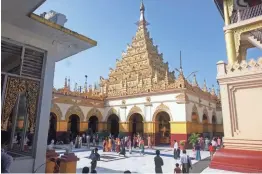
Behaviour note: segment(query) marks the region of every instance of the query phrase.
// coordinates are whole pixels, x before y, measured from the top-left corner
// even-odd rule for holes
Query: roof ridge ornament
[[[145,10],[145,6],[144,5],[143,0],[141,0],[140,9],[140,18],[138,22],[135,24],[138,25],[138,26],[142,24],[145,26],[149,25],[149,24],[146,20],[144,14]]]

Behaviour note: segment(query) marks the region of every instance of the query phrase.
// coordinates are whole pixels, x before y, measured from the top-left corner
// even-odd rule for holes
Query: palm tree
[[[188,141],[189,139],[189,144],[192,144],[194,146],[197,142],[199,138],[200,134],[194,133],[192,133],[189,138]]]

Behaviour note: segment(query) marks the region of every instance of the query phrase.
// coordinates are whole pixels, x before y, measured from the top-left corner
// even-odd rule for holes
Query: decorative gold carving
[[[158,110],[168,110],[169,111],[170,110],[168,106],[167,106],[162,103],[155,109]]]
[[[168,106],[167,106],[162,103],[156,108],[156,109],[153,115],[152,121],[153,119],[153,121],[157,121],[156,118],[157,120],[157,115],[161,112],[166,112],[168,115],[171,121],[173,120],[172,117],[172,115]]]
[[[30,132],[33,133],[35,129],[36,123],[37,105],[39,90],[40,89],[39,82],[34,81],[30,80],[27,80],[27,88],[26,95],[28,108],[27,111],[29,123],[29,125],[28,127]]]
[[[21,83],[21,81],[19,78],[9,77],[7,83],[7,89],[4,106],[3,107],[3,113],[1,119],[1,130],[7,130],[7,127],[8,119],[11,113],[13,108],[15,105],[19,92],[24,91],[25,87],[25,83]]]
[[[147,97],[146,98],[146,102],[151,102],[151,98],[149,96]]]
[[[89,121],[89,118],[92,116],[96,116],[100,122],[101,120],[102,122],[103,117],[100,111],[96,108],[92,108],[88,113],[86,119],[86,121]]]
[[[176,101],[179,105],[180,104],[188,102],[189,98],[188,97],[185,93],[182,93],[176,96]]]
[[[51,112],[55,114],[59,122],[61,120],[62,116],[62,112],[58,105],[54,103],[52,103]]]
[[[110,115],[114,115],[112,114],[117,115],[119,114],[117,112],[116,109],[112,108],[108,111],[107,115],[107,119]]]
[[[234,0],[227,0],[223,2],[226,3],[227,3],[229,15],[230,18],[232,16],[234,4]]]
[[[67,110],[65,117],[65,121],[66,119],[68,122],[69,117],[74,114],[78,116],[79,116],[81,121],[84,121],[84,115],[80,107],[76,105],[72,106]]]
[[[14,108],[17,98],[19,94],[25,92],[27,100],[27,111],[29,123],[28,124],[28,128],[30,132],[33,132],[35,128],[35,123],[37,111],[37,103],[39,91],[39,82],[16,77],[8,77],[6,95],[4,104],[3,109],[1,121],[1,127],[2,131],[7,129],[7,123],[13,108]]]
[[[260,22],[261,23],[257,23],[249,25],[244,26],[240,28],[237,28],[234,33],[235,44],[236,52],[237,53],[236,56],[240,55],[239,54],[240,47],[241,41],[241,34],[243,34],[243,33],[258,29],[262,28],[262,23]]]
[[[130,117],[134,114],[136,113],[140,114],[143,118],[144,121],[144,118],[142,110],[137,106],[133,106],[130,110],[127,118],[129,119],[127,119],[129,122]]]

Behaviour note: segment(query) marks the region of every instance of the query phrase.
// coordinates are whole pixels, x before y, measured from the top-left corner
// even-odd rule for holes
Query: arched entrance
[[[198,114],[196,112],[192,112],[192,117],[191,115],[192,122],[191,131],[194,133],[198,133]]]
[[[210,139],[208,129],[208,118],[206,114],[203,114],[202,122],[203,124],[203,136],[205,137],[209,137]]]
[[[212,132],[214,137],[216,134],[216,123],[217,125],[216,117],[214,114],[212,117]]]
[[[107,129],[109,133],[115,137],[118,137],[119,131],[119,117],[117,115],[113,114],[112,114],[108,117],[107,124]]]
[[[143,136],[143,128],[144,130],[143,122],[143,118],[141,114],[135,113],[131,115],[129,119],[129,129],[132,136],[133,138],[133,135],[141,134],[139,135]]]
[[[75,138],[79,133],[80,129],[80,119],[78,115],[74,114],[69,117],[68,126],[68,130],[71,134],[71,138]]]
[[[88,121],[88,127],[90,131],[91,129],[91,136],[94,132],[95,134],[98,130],[98,118],[95,116],[91,116]]]
[[[56,143],[56,134],[57,120],[57,116],[53,113],[51,111],[50,115],[49,124],[48,139],[48,144],[50,143],[52,139],[55,140]]]
[[[157,145],[159,141],[159,144],[170,144],[170,117],[168,113],[163,111],[162,111],[158,113],[157,114],[155,118],[156,125],[155,126],[156,137],[155,137]]]

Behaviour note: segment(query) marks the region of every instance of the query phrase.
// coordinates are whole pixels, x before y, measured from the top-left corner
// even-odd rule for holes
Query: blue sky
[[[71,77],[71,89],[76,82],[80,85],[84,85],[85,75],[88,75],[88,83],[91,84],[98,81],[100,76],[107,78],[110,67],[115,68],[116,59],[121,59],[121,52],[126,49],[127,44],[130,43],[132,38],[135,34],[137,27],[135,24],[139,19],[139,14],[140,0],[47,0],[35,13],[39,14],[43,12],[53,10],[65,14],[68,20],[65,27],[98,41],[98,46],[56,63],[54,83],[54,87],[63,87],[65,76]],[[179,51],[182,50],[182,58],[184,73],[187,75],[194,71],[198,70],[197,77],[200,86],[205,78],[209,88],[213,84],[217,87],[216,76],[216,63],[220,60],[226,60],[226,54],[223,27],[223,21],[213,1],[207,0],[198,1],[194,0],[181,1],[175,0],[144,0],[146,10],[145,15],[146,19],[150,24],[148,28],[155,45],[158,45],[159,51],[163,53],[164,60],[169,62],[169,67],[171,71],[179,67]],[[262,55],[261,51],[257,49],[250,49],[248,52],[248,58],[256,58]]]

